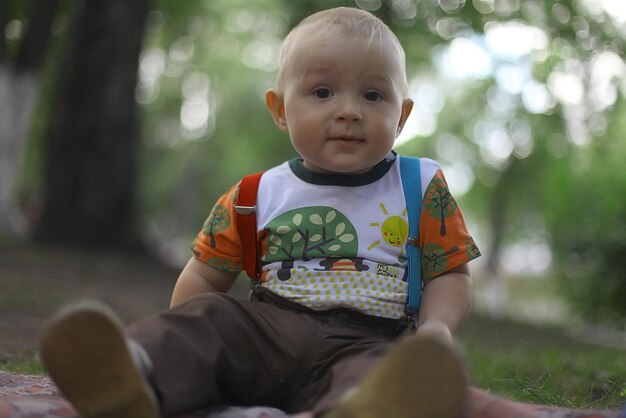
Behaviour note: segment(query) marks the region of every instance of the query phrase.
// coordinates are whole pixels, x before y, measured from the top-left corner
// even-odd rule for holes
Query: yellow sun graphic
[[[371,227],[380,227],[381,235],[381,239],[375,241],[366,248],[370,250],[378,246],[383,242],[394,247],[400,247],[401,250],[400,257],[404,257],[404,246],[408,237],[408,224],[406,220],[406,210],[403,211],[402,216],[396,215],[389,216],[389,214],[383,202],[379,205],[383,213],[387,218],[382,223],[376,222],[369,223]]]

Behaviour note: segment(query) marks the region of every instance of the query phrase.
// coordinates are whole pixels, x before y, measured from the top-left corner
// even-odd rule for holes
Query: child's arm
[[[419,319],[417,333],[430,334],[442,339],[448,343],[452,343],[452,335],[464,321],[469,313],[472,303],[472,287],[471,278],[468,266],[464,263],[432,280],[424,287],[419,314]]]
[[[182,271],[177,280],[171,299],[170,307],[173,307],[184,302],[196,294],[210,292],[228,292],[234,283],[239,273],[219,270],[208,265],[199,260],[195,257],[191,257]]]

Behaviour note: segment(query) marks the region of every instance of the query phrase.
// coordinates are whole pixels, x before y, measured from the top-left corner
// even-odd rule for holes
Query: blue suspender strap
[[[422,282],[421,277],[421,254],[419,244],[419,229],[422,206],[422,194],[420,164],[419,158],[400,156],[400,169],[402,182],[407,208],[407,212],[409,227],[409,236],[407,240],[406,247],[408,271],[408,297],[406,307],[407,311],[412,312],[418,312],[420,303]]]

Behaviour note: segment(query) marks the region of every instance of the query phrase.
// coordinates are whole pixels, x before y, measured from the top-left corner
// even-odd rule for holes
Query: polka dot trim
[[[284,281],[279,280],[274,271],[269,271],[266,276],[263,285],[277,295],[315,310],[325,310],[342,307],[352,309],[368,315],[395,319],[404,316],[408,285],[404,281],[367,272],[343,271],[305,271],[297,269],[291,269],[291,279]]]

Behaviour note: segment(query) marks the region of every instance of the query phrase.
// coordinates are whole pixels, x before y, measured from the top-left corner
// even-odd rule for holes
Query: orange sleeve
[[[232,271],[241,271],[243,268],[243,250],[239,235],[236,226],[233,205],[237,198],[237,194],[239,189],[239,183],[220,197],[212,209],[200,232],[197,235],[192,246],[192,250],[195,256],[201,261],[219,270]]]
[[[480,252],[469,232],[460,209],[450,192],[442,171],[438,169],[424,195],[420,224],[420,243],[422,251],[422,277],[426,281],[446,272],[461,264],[469,261],[480,256]]]

